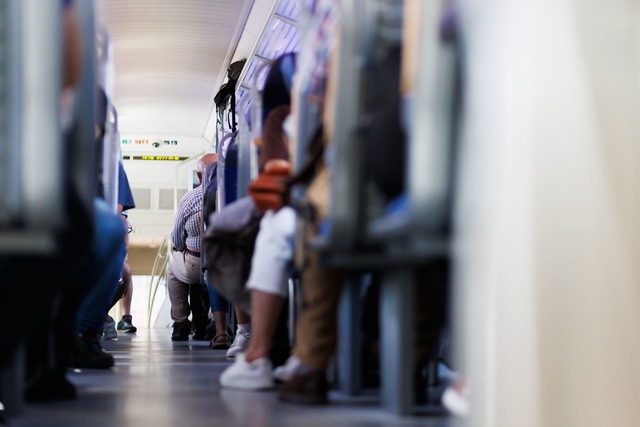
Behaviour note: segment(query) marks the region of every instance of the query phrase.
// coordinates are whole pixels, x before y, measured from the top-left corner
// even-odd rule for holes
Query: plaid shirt
[[[173,231],[171,237],[175,251],[182,251],[185,249],[199,253],[200,251],[201,226],[202,196],[202,187],[201,185],[185,193],[180,202],[176,214]]]

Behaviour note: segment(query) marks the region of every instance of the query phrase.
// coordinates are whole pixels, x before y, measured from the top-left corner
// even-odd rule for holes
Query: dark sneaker
[[[137,332],[137,328],[133,325],[132,324],[132,316],[130,315],[123,315],[121,320],[118,322],[117,326],[117,330],[122,331],[126,333],[135,333]]]
[[[324,370],[312,370],[304,368],[300,368],[297,372],[293,374],[289,380],[283,383],[279,390],[279,395],[281,400],[289,402],[307,404],[324,404],[328,403],[327,395],[329,387]]]
[[[207,330],[208,322],[208,318],[202,321],[193,322],[193,331],[192,340],[203,341],[210,341],[212,337],[208,335]]]
[[[114,364],[114,360],[113,356],[103,350],[100,343],[97,333],[86,333],[75,337],[75,345],[73,355],[73,364],[75,368],[98,369],[110,369]]]
[[[173,322],[173,331],[171,337],[172,341],[188,341],[191,330],[191,325],[189,320],[186,320],[182,322]]]
[[[192,337],[193,340],[198,341],[208,341],[211,339],[207,337],[206,330],[204,330],[196,329],[193,334]]]
[[[108,316],[107,317],[104,324],[103,335],[105,339],[109,339],[111,340],[117,338],[118,334],[116,330],[116,326],[115,321],[112,317]]]

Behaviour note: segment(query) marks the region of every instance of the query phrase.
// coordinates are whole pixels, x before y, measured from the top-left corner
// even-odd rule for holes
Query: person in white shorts
[[[288,294],[288,282],[294,249],[294,237],[296,225],[296,212],[286,204],[287,182],[291,172],[289,161],[289,127],[285,124],[290,115],[290,92],[293,74],[295,70],[295,53],[287,53],[275,60],[268,74],[263,91],[263,139],[259,154],[260,175],[249,185],[249,194],[260,211],[264,213],[256,239],[249,277],[246,286],[251,296],[251,331],[248,346],[235,355],[235,362],[220,375],[220,383],[222,387],[250,390],[273,389],[272,363],[269,357],[269,352],[282,305]]]
[[[269,351],[273,334],[282,305],[288,294],[288,282],[291,262],[293,257],[293,251],[296,216],[295,211],[290,207],[286,206],[276,211],[268,210],[264,215],[260,224],[260,230],[257,236],[250,275],[246,285],[251,294],[251,307],[252,327],[251,338],[244,353],[237,354],[234,363],[221,374],[220,383],[222,387],[250,390],[259,390],[273,388],[272,364],[269,358]]]

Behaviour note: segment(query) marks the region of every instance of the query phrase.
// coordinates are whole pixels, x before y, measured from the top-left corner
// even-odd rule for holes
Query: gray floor
[[[104,344],[116,357],[116,367],[107,371],[77,371],[69,374],[71,381],[78,386],[79,399],[73,401],[25,406],[24,414],[11,420],[10,425],[15,427],[78,426],[104,427],[151,426],[253,426],[257,427],[344,426],[412,426],[451,427],[454,423],[447,418],[427,416],[401,418],[384,413],[375,403],[365,404],[339,401],[325,407],[307,407],[279,402],[276,392],[263,392],[257,393],[223,390],[219,388],[217,380],[220,373],[228,364],[223,351],[210,350],[205,342],[173,343],[169,340],[170,330],[140,330],[135,336],[121,336],[115,341]]]

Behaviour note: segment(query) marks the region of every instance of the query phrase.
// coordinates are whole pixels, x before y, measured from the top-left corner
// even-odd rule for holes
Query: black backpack
[[[207,261],[207,282],[213,286],[221,295],[245,312],[250,314],[250,293],[245,287],[251,268],[251,261],[258,232],[260,227],[261,213],[256,209],[252,199],[246,196],[228,205],[212,217],[211,225],[206,230],[203,242],[204,256]]]

